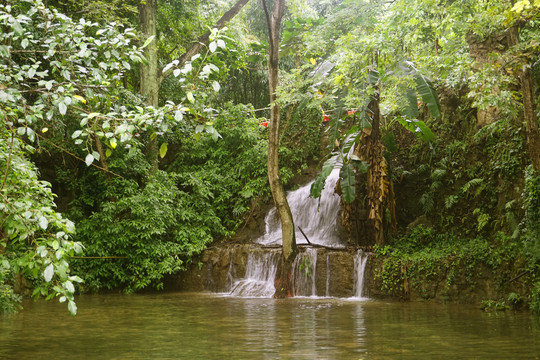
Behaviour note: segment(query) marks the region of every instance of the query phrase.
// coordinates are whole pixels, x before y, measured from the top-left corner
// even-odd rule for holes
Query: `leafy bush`
[[[530,306],[531,310],[538,314],[540,314],[540,281],[537,281],[534,285],[532,290]]]
[[[525,238],[525,249],[532,266],[540,263],[540,176],[535,174],[531,167],[526,171],[525,180],[524,205],[526,211],[525,216],[526,235]]]
[[[50,183],[38,180],[36,168],[26,157],[31,147],[25,145],[9,129],[10,125],[0,120],[0,168],[3,174],[0,187],[0,311],[12,311],[17,308],[16,303],[21,299],[12,292],[14,274],[18,273],[33,280],[33,296],[43,295],[50,299],[59,295],[62,302],[68,300],[68,309],[74,315],[77,309],[74,300],[74,282],[82,281],[79,277],[70,275],[69,258],[83,250],[81,243],[72,241],[70,235],[74,230],[74,224],[55,211],[55,206]]]
[[[128,292],[139,290],[151,286],[159,288],[163,286],[163,276],[181,270],[193,255],[204,249],[206,244],[212,241],[214,236],[225,233],[221,222],[208,202],[210,195],[205,186],[197,179],[190,175],[167,174],[161,170],[153,174],[143,189],[137,189],[137,183],[131,183],[133,194],[102,204],[99,211],[79,223],[77,238],[86,245],[88,257],[74,262],[74,267],[80,272],[86,274],[85,282],[88,290],[124,288]]]

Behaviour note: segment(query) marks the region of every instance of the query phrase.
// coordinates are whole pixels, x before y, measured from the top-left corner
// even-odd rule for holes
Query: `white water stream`
[[[313,181],[294,191],[288,193],[287,198],[293,217],[296,230],[296,240],[297,244],[308,244],[304,236],[299,230],[300,227],[307,236],[311,243],[331,247],[344,247],[337,234],[337,221],[340,205],[340,196],[334,193],[334,189],[339,177],[339,169],[334,169],[327,179],[323,190],[320,199],[315,199],[309,196],[311,185]],[[280,245],[282,236],[279,215],[275,207],[267,214],[265,221],[265,234],[256,240],[257,243],[264,245]]]
[[[354,259],[354,272],[355,270],[354,279],[353,297],[358,298],[363,298],[364,278],[364,273],[368,258],[368,255],[363,252],[362,250],[358,250],[356,255]]]

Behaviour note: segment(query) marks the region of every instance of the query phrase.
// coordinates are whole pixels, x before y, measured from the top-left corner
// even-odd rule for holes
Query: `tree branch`
[[[179,62],[176,66],[171,68],[164,72],[160,71],[159,82],[164,81],[162,80],[171,75],[176,68],[182,68],[185,64],[188,61],[195,55],[201,51],[203,47],[208,45],[211,31],[207,31],[179,58]],[[214,28],[220,29],[224,27],[226,23],[236,16],[249,0],[238,0],[216,23],[213,27]]]

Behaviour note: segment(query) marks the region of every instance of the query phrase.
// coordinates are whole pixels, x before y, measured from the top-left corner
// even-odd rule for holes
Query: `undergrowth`
[[[520,246],[502,233],[498,233],[494,240],[490,241],[482,237],[466,239],[451,233],[437,233],[431,228],[427,228],[420,225],[412,230],[409,234],[392,240],[388,246],[375,246],[376,257],[382,260],[382,266],[376,275],[381,283],[381,289],[389,295],[396,297],[407,298],[414,293],[425,299],[440,297],[443,300],[451,300],[461,291],[460,300],[464,300],[463,295],[474,291],[483,272],[488,276],[493,276],[498,292],[504,293],[508,288],[508,283],[514,274],[512,265],[520,255]]]

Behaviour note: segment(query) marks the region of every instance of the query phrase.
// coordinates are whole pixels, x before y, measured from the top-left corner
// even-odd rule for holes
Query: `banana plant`
[[[365,81],[367,92],[373,94],[368,97],[368,101],[356,110],[349,111],[346,116],[354,116],[355,124],[342,136],[338,128],[345,122],[337,117],[331,122],[329,130],[333,149],[324,163],[321,172],[311,186],[310,197],[319,198],[324,187],[327,178],[334,168],[340,168],[340,184],[344,201],[350,203],[354,201],[356,196],[355,181],[355,171],[366,172],[369,168],[369,163],[360,159],[354,152],[354,148],[358,143],[364,130],[372,127],[374,119],[373,112],[369,105],[375,101],[378,107],[379,88],[381,81],[378,70],[370,69],[367,74]],[[432,142],[436,137],[426,124],[417,118],[419,113],[417,100],[420,96],[433,117],[438,118],[441,113],[436,91],[431,81],[417,70],[411,62],[405,61],[399,68],[398,75],[411,78],[415,86],[407,87],[400,95],[407,105],[401,110],[401,114],[395,116],[392,122],[397,121],[406,129],[412,132],[421,140],[425,142]],[[388,141],[381,140],[388,147]],[[343,112],[341,108],[338,112],[341,116]]]

